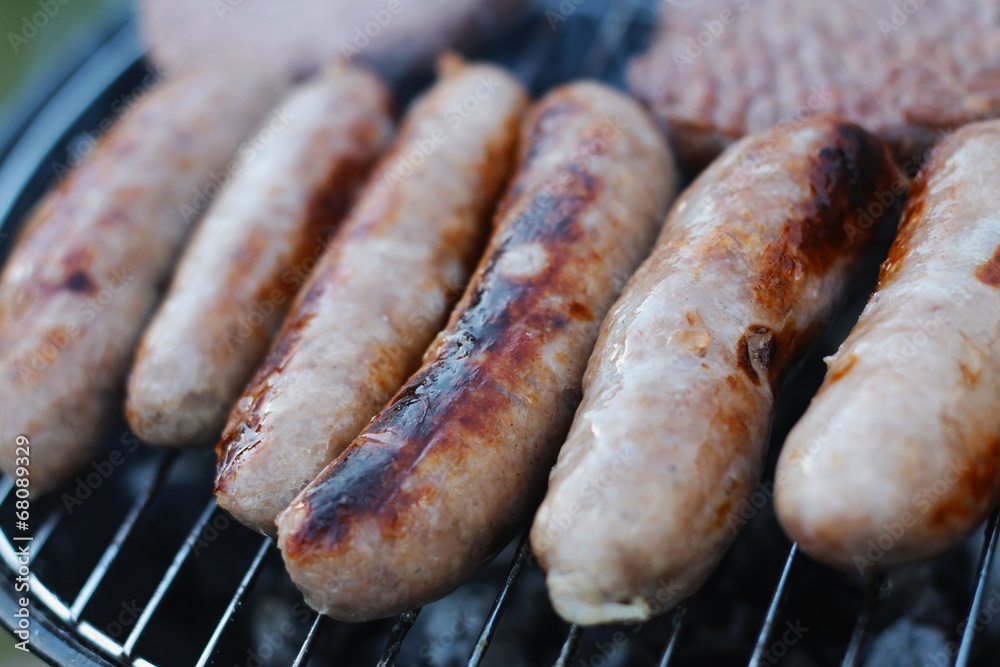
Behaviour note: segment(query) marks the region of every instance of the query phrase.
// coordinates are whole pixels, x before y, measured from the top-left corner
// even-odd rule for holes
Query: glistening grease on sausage
[[[808,410],[786,439],[776,470],[775,506],[780,523],[805,552],[827,563],[865,573],[936,556],[976,529],[996,503],[1000,481],[1000,287],[997,254],[1000,249],[1000,217],[995,186],[1000,175],[1000,122],[972,124],[947,137],[935,150],[912,186],[899,232],[881,271],[878,285],[850,336],[828,361],[828,374]]]
[[[391,136],[390,95],[378,77],[364,70],[336,65],[297,88],[279,105],[287,122],[261,150],[243,155],[232,182],[206,214],[183,255],[169,291],[142,338],[128,384],[127,417],[134,432],[149,443],[171,446],[213,444],[223,430],[228,413],[268,347],[301,281],[294,278],[321,251],[331,231],[338,225],[361,182]]]
[[[549,489],[532,525],[531,544],[547,576],[547,585],[557,612],[570,622],[589,624],[644,620],[666,611],[693,592],[715,567],[741,526],[735,509],[753,493],[769,433],[777,389],[843,297],[874,230],[856,218],[901,179],[883,143],[856,126],[833,117],[819,117],[746,138],[728,149],[676,202],[652,255],[635,274],[606,319],[584,378],[584,397],[551,476]],[[889,211],[887,225],[893,222],[898,210]]]
[[[219,460],[216,488],[219,504],[242,522],[264,533],[275,534],[275,517],[357,434],[419,365],[422,354],[444,324],[486,241],[491,215],[513,165],[521,117],[529,101],[518,81],[495,66],[462,63],[453,58],[442,60],[442,78],[408,113],[398,138],[380,162],[357,202],[300,292],[268,356],[238,400],[218,448]],[[454,112],[475,105],[475,111]]]
[[[424,364],[336,462],[323,471],[278,519],[279,543],[290,574],[312,607],[337,618],[357,620],[385,616],[417,606],[448,593],[499,550],[524,521],[544,487],[544,480],[579,399],[581,377],[602,317],[650,246],[674,191],[675,175],[669,151],[645,112],[633,101],[597,83],[579,83],[555,90],[539,103],[525,124],[519,170],[496,216],[496,231],[473,279],[446,328],[427,352]]]
[[[32,443],[30,468],[32,492],[44,492],[85,464],[97,446],[109,419],[119,413],[123,385],[141,329],[156,304],[176,254],[191,227],[192,212],[204,197],[204,191],[227,171],[230,158],[279,95],[278,86],[264,85],[248,72],[235,84],[232,75],[212,70],[165,81],[132,106],[75,170],[46,198],[30,218],[0,278],[0,466],[12,474],[16,436],[26,435]]]

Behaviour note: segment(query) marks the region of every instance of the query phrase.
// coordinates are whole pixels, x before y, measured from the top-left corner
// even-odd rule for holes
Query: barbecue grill
[[[338,623],[309,610],[286,576],[273,541],[242,527],[216,507],[210,491],[215,459],[210,451],[161,451],[144,446],[119,422],[99,460],[59,491],[32,501],[27,529],[17,524],[15,481],[0,477],[0,618],[9,631],[17,630],[18,598],[30,597],[30,648],[54,665],[164,667],[177,665],[263,667],[271,665],[541,665],[607,667],[618,665],[861,665],[865,664],[988,665],[1000,644],[1000,629],[991,627],[1000,590],[990,576],[999,531],[995,513],[982,533],[928,565],[913,566],[881,576],[836,573],[802,556],[781,534],[770,508],[769,485],[763,484],[742,512],[750,522],[722,565],[700,593],[663,618],[622,627],[583,629],[560,622],[547,602],[540,573],[522,537],[464,587],[443,600],[391,620],[359,624]],[[100,121],[142,92],[150,74],[130,16],[119,18],[95,47],[55,81],[41,104],[0,135],[0,260],[9,250],[19,223],[66,166],[87,150]],[[654,2],[555,0],[539,4],[529,19],[476,54],[509,66],[536,94],[569,79],[587,75],[622,85],[626,60],[649,40],[655,17]],[[863,285],[852,306],[786,388],[775,425],[772,455],[823,376],[822,354],[834,348],[857,314],[866,294]],[[427,81],[417,74],[394,82],[404,102]],[[30,544],[29,574],[19,573],[17,549]]]

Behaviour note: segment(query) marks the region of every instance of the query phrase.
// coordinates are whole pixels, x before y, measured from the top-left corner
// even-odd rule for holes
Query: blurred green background
[[[92,30],[108,12],[127,4],[127,0],[0,0],[0,105],[7,103],[16,92],[18,84],[33,76],[39,76],[45,71],[45,67],[61,57],[61,50],[81,36],[81,31]]]
[[[126,4],[128,0],[0,0],[0,110],[17,100],[19,86],[34,77],[44,76],[47,69],[65,55],[65,49],[84,36],[88,30],[94,31],[111,12]],[[45,664],[41,661],[13,648],[13,640],[0,629],[0,667],[39,667]]]

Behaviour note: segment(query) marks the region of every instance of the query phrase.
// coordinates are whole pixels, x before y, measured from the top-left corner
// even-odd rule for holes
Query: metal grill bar
[[[421,610],[420,608],[402,613],[391,630],[386,647],[376,667],[389,667],[394,664],[395,659],[402,647],[403,641],[415,622]]]
[[[236,613],[242,608],[245,597],[252,587],[256,580],[264,560],[271,547],[271,538],[265,538],[260,545],[254,558],[215,628],[195,667],[205,667],[211,659],[224,632],[234,618]]]
[[[14,488],[15,485],[14,478],[5,476],[0,482],[0,505],[7,501],[6,500],[8,496]]]
[[[790,549],[774,592],[763,624],[757,639],[754,651],[749,662],[749,667],[758,667],[767,650],[773,628],[784,601],[784,596],[789,577],[797,555],[797,545],[793,544]]]
[[[860,658],[861,649],[868,633],[871,620],[878,598],[879,592],[884,582],[884,576],[876,573],[868,575],[861,609],[856,620],[841,667],[856,667]]]
[[[32,550],[29,556],[29,564],[33,562],[52,534],[65,514],[62,508],[58,508],[49,515],[46,518],[41,525],[35,532],[33,538]]]
[[[316,641],[322,632],[328,621],[327,617],[321,614],[317,614],[312,623],[305,639],[293,663],[292,667],[306,667]]]
[[[123,646],[123,652],[126,657],[131,657],[135,647],[150,620],[162,601],[165,595],[173,583],[182,566],[189,556],[194,545],[213,514],[216,506],[213,498],[204,510],[188,534],[183,544],[176,554],[170,565],[141,614]]]
[[[478,667],[482,661],[493,637],[498,622],[503,610],[504,605],[513,586],[531,554],[527,534],[521,540],[517,549],[515,556],[512,560],[507,577],[492,606],[485,622],[473,651],[468,660],[467,667]]]
[[[132,532],[165,480],[176,458],[175,451],[161,456],[154,482],[139,495],[116,532],[112,540],[70,607],[71,616],[74,621],[78,621],[82,612],[105,576],[108,570],[118,555],[122,546]]]
[[[580,626],[573,624],[570,628],[554,667],[567,667],[579,648],[579,643],[582,632]]]
[[[668,641],[660,662],[658,667],[668,667],[674,656],[678,640],[686,615],[686,606],[682,605],[674,612],[671,629]]]
[[[955,667],[967,667],[971,657],[972,645],[977,631],[975,620],[983,603],[997,545],[998,537],[1000,533],[1000,508],[990,516],[986,527],[984,543],[980,555],[975,593],[965,622],[965,626],[958,654],[956,655]]]
[[[580,69],[580,75],[584,77],[597,77],[601,75],[608,62],[619,49],[624,36],[639,10],[638,3],[634,0],[612,0],[609,10],[602,19],[598,34],[593,45]]]

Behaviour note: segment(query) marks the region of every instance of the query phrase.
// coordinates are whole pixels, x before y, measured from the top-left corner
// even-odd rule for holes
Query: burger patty
[[[957,0],[841,0],[837,2],[804,2],[793,0],[669,0],[662,5],[657,35],[649,52],[632,62],[628,81],[633,92],[649,104],[687,169],[700,169],[734,141],[747,134],[816,113],[837,113],[886,139],[899,162],[915,159],[913,167],[943,133],[972,121],[1000,115],[1000,4]]]

